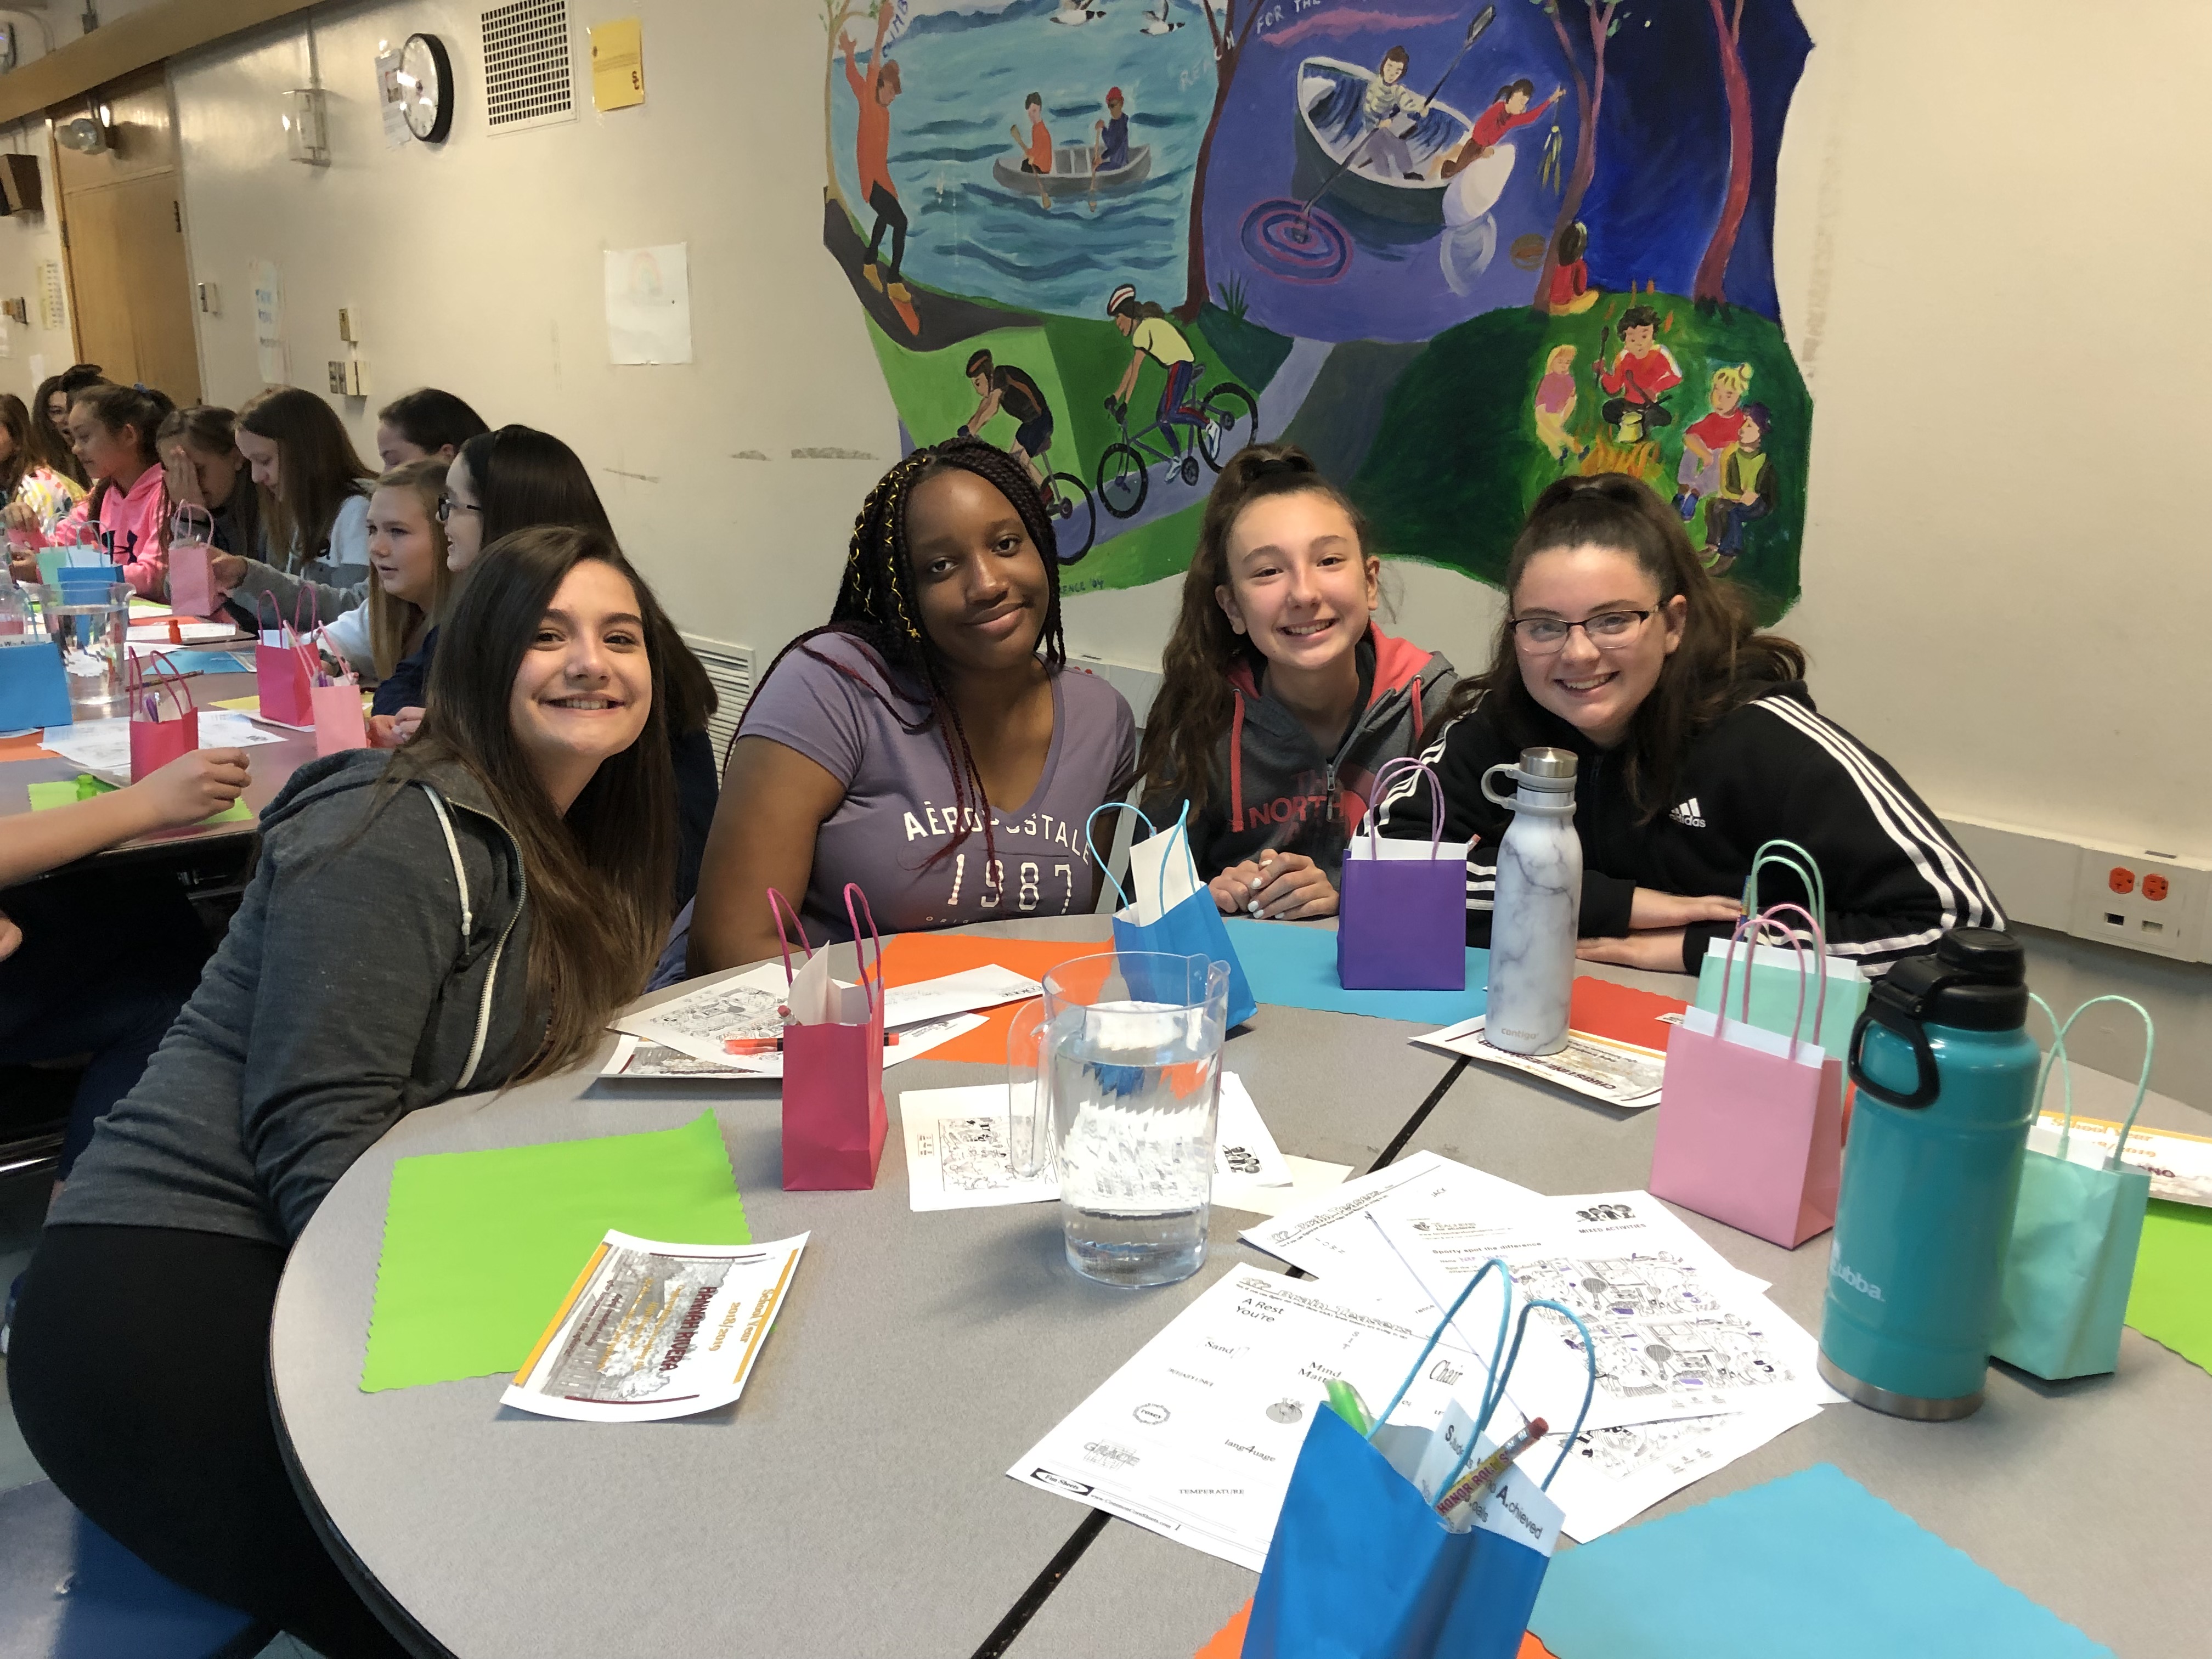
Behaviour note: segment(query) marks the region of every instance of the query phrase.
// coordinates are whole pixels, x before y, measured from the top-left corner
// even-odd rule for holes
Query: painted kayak
[[[1003,188],[1030,196],[1042,196],[1048,187],[1057,196],[1123,195],[1148,179],[1152,158],[1150,145],[1132,145],[1127,163],[1119,167],[1099,171],[1092,180],[1092,147],[1077,143],[1057,147],[1053,173],[1049,175],[1023,172],[1018,159],[999,158],[993,162],[993,177]]]

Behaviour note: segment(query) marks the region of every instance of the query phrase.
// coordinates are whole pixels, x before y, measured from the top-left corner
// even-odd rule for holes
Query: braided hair
[[[913,492],[921,483],[951,470],[967,471],[993,486],[1016,511],[1045,568],[1048,599],[1038,642],[1048,672],[1059,673],[1066,663],[1055,533],[1036,481],[1024,464],[987,441],[967,437],[917,449],[893,465],[871,489],[856,516],[845,568],[829,624],[794,638],[769,665],[769,676],[792,650],[799,650],[862,686],[890,708],[910,736],[937,727],[952,775],[957,834],[930,858],[933,865],[954,854],[980,821],[988,857],[995,856],[988,799],[962,721],[949,693],[943,655],[923,626],[907,535]],[[810,640],[830,633],[848,635],[868,645],[891,674],[921,689],[920,697],[907,692],[900,700],[921,706],[920,714],[908,720],[886,689],[809,647]]]

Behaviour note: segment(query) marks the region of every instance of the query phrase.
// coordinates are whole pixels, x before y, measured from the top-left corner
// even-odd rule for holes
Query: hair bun
[[[1272,477],[1289,475],[1312,475],[1319,471],[1313,460],[1302,451],[1293,450],[1286,453],[1257,456],[1248,460],[1243,470],[1244,481],[1249,483]]]

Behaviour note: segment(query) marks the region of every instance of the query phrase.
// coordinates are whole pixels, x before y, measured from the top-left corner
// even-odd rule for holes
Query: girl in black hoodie
[[[1511,817],[1481,794],[1483,774],[1533,745],[1571,749],[1579,756],[1575,820],[1585,857],[1580,924],[1583,958],[1662,971],[1697,973],[1710,939],[1729,936],[1755,850],[1770,838],[1793,840],[1812,852],[1826,882],[1828,948],[1875,974],[1960,926],[2003,928],[2006,921],[1985,881],[1936,817],[1888,764],[1815,710],[1804,683],[1805,653],[1789,640],[1757,633],[1742,591],[1707,574],[1676,515],[1644,483],[1620,475],[1562,479],[1540,494],[1508,562],[1509,604],[1488,672],[1461,683],[1447,712],[1449,723],[1424,752],[1445,784],[1448,841],[1473,838],[1466,887],[1469,943],[1487,945],[1498,845]],[[1428,836],[1430,805],[1418,778],[1392,787],[1378,811],[1384,834]],[[1792,877],[1762,880],[1761,902],[1812,902]]]

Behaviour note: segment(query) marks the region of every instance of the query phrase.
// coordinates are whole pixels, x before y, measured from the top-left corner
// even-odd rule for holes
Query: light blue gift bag
[[[1226,966],[1231,975],[1226,1023],[1231,1029],[1249,1022],[1256,1011],[1256,1002],[1213,898],[1197,872],[1188,844],[1186,803],[1182,815],[1164,831],[1156,830],[1141,808],[1110,802],[1094,810],[1085,823],[1086,843],[1108,881],[1112,883],[1124,906],[1111,920],[1115,951],[1123,953],[1154,952],[1182,957],[1202,957]],[[1172,838],[1163,849],[1156,921],[1139,921],[1140,908],[1115,878],[1092,838],[1091,827],[1100,813],[1125,810],[1135,814],[1148,832],[1147,841],[1163,834]],[[1171,868],[1184,875],[1194,890],[1170,907],[1164,900],[1166,878]],[[1132,884],[1137,884],[1136,860],[1133,846],[1129,870]]]
[[[1795,875],[1805,890],[1810,911],[1819,924],[1813,935],[1825,982],[1825,1005],[1816,1038],[1831,1058],[1847,1063],[1851,1034],[1867,1000],[1869,985],[1857,963],[1826,952],[1825,884],[1814,856],[1795,842],[1772,839],[1755,853],[1743,895],[1747,916],[1760,915],[1759,874],[1769,864]],[[1795,1024],[1802,974],[1796,952],[1785,941],[1777,945],[1754,944],[1751,955],[1749,1004],[1747,1024],[1785,1036]],[[1713,939],[1701,964],[1695,1006],[1717,1016],[1728,941]]]

